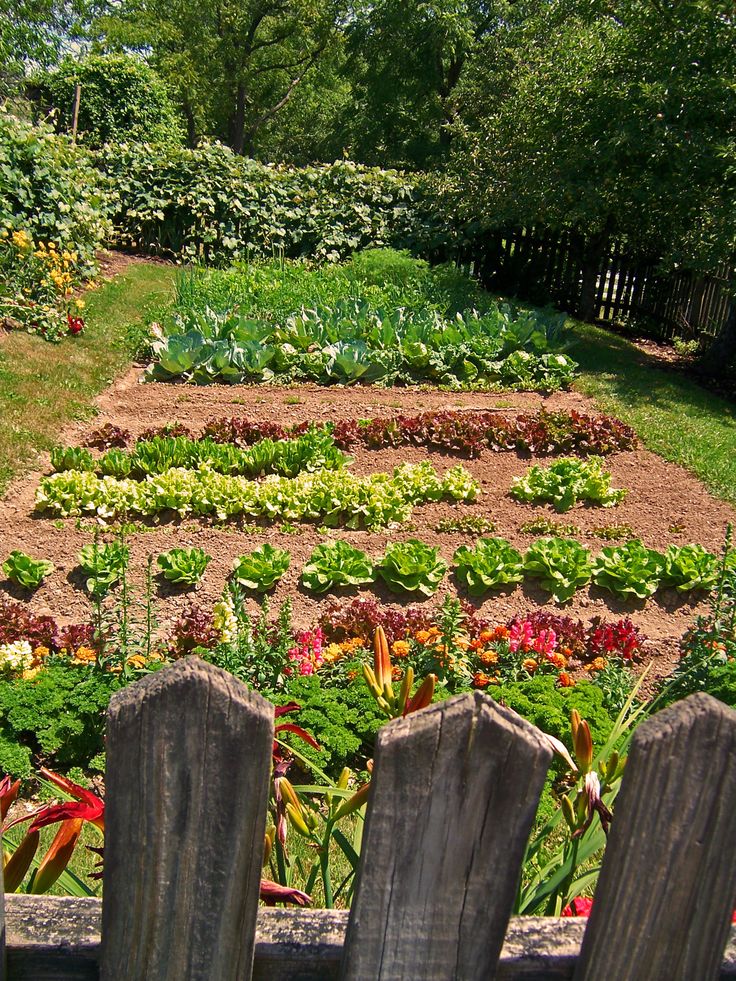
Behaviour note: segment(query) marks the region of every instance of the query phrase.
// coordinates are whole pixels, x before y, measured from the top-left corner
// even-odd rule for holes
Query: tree
[[[630,251],[703,270],[734,258],[733,214],[736,203],[733,138],[736,115],[736,38],[733,5],[725,0],[554,0],[529,4],[515,23],[507,23],[465,71],[458,99],[460,122],[452,162],[452,181],[463,211],[495,225],[508,223],[577,230],[586,236],[593,249],[602,249],[612,236],[624,241]]]
[[[348,66],[353,85],[353,103],[346,124],[346,137],[356,157],[369,163],[425,166],[442,158],[448,148],[455,109],[452,97],[467,61],[482,39],[497,29],[509,4],[499,0],[367,0],[346,28],[351,57]]]
[[[149,65],[136,56],[122,54],[88,55],[78,60],[67,57],[56,68],[36,77],[38,96],[49,108],[54,110],[57,127],[62,130],[71,130],[76,84],[82,85],[78,119],[78,130],[89,146],[99,146],[105,143],[124,140],[155,142],[182,142],[183,127],[167,88]]]
[[[177,85],[191,140],[204,133],[217,135],[238,153],[253,153],[259,132],[287,105],[309,71],[313,69],[330,42],[338,18],[337,0],[148,0],[123,0],[119,12],[99,21],[107,43],[151,51],[151,60],[164,78]]]

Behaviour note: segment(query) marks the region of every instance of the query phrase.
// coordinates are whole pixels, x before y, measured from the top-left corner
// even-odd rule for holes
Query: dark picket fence
[[[723,264],[710,275],[700,275],[684,270],[666,274],[658,272],[656,259],[647,260],[630,256],[619,243],[612,243],[596,255],[584,238],[572,232],[557,233],[532,228],[499,230],[485,233],[469,246],[462,258],[473,265],[482,283],[491,290],[542,304],[550,302],[584,319],[608,323],[629,319],[637,321],[638,330],[665,339],[679,336],[691,339],[716,336],[726,324],[736,284],[736,274]]]
[[[525,847],[551,756],[549,744],[537,729],[481,692],[458,696],[386,725],[378,736],[358,882],[351,912],[258,909],[274,725],[273,706],[226,673],[196,658],[187,658],[123,690],[113,698],[108,715],[104,900],[8,895],[5,900],[6,978],[180,981],[242,981],[251,977],[273,981],[425,981],[573,978],[577,981],[700,981],[736,976],[736,945],[729,933],[736,892],[736,712],[707,696],[698,694],[654,716],[635,731],[590,920],[510,917]]]

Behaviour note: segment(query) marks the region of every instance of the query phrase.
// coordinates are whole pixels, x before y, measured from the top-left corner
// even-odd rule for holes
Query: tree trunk
[[[701,365],[704,372],[709,375],[716,377],[730,375],[736,362],[736,298],[731,300],[727,320],[720,332],[715,338],[701,359]]]
[[[240,82],[236,85],[235,96],[235,104],[230,119],[229,129],[230,133],[230,147],[237,154],[242,155],[244,151],[245,127],[246,95],[245,84]]]
[[[580,296],[576,313],[579,318],[585,321],[592,321],[595,317],[596,312],[595,305],[598,283],[598,279],[609,242],[609,233],[605,228],[603,231],[590,237],[587,241],[582,263],[582,278]]]

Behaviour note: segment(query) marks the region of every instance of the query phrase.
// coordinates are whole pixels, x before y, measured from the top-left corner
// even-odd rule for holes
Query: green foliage
[[[82,571],[87,577],[86,586],[92,596],[99,599],[105,596],[109,591],[120,579],[127,568],[129,557],[129,549],[122,541],[116,540],[109,543],[101,543],[96,541],[82,547],[78,557],[79,564]]]
[[[604,471],[602,459],[594,457],[583,459],[569,457],[558,459],[547,467],[533,465],[523,477],[515,478],[511,490],[511,495],[518,500],[531,503],[550,502],[558,512],[567,512],[580,500],[604,507],[613,507],[627,495],[625,490],[610,489],[610,472]]]
[[[269,520],[306,521],[320,520],[324,525],[375,528],[408,520],[414,504],[444,499],[473,501],[478,491],[477,482],[461,467],[449,468],[441,478],[427,461],[416,465],[404,464],[394,469],[393,474],[381,473],[360,477],[343,470],[337,471],[321,470],[292,478],[273,476],[261,482],[219,474],[204,468],[196,471],[174,468],[140,482],[71,471],[42,478],[36,494],[36,509],[66,516],[93,513],[104,520],[133,513],[151,517],[166,511],[174,511],[180,515],[214,515],[222,521],[241,514],[264,517]]]
[[[472,535],[478,537],[484,534],[491,534],[496,530],[495,521],[475,515],[464,515],[457,518],[445,518],[440,520],[435,527],[436,533],[458,533]]]
[[[93,456],[89,450],[79,447],[66,447],[58,446],[51,449],[51,464],[54,472],[77,471],[86,471],[93,472],[95,468]]]
[[[281,252],[287,256],[304,256],[333,260],[370,245],[391,245],[418,251],[445,235],[422,202],[421,179],[396,172],[367,168],[348,161],[296,169],[273,166],[238,157],[220,144],[204,144],[194,149],[130,143],[102,148],[97,158],[115,193],[114,221],[117,239],[122,246],[210,261],[228,261]]]
[[[655,550],[647,548],[640,540],[635,539],[621,545],[604,547],[593,562],[593,577],[596,584],[622,596],[634,596],[643,600],[654,594],[658,587],[664,570],[664,556]]]
[[[382,248],[370,248],[354,253],[346,266],[346,273],[363,284],[383,287],[387,284],[404,288],[409,285],[420,286],[430,277],[430,268],[427,262],[413,257],[408,251]]]
[[[614,657],[608,657],[602,670],[596,671],[592,680],[594,685],[600,688],[603,694],[603,704],[613,717],[621,712],[630,696],[636,681],[634,674],[622,659]]]
[[[229,582],[223,601],[215,605],[215,618],[223,628],[221,641],[213,650],[203,650],[202,655],[215,664],[231,673],[245,683],[262,691],[273,692],[282,688],[286,680],[285,669],[289,662],[289,652],[294,642],[291,618],[291,603],[288,598],[282,605],[275,621],[269,619],[270,610],[267,598],[263,599],[258,618],[253,618],[246,612],[243,591],[238,582]]]
[[[18,678],[11,681],[0,681],[0,765],[21,776],[28,776],[26,753],[42,756],[47,766],[64,770],[74,766],[85,768],[91,758],[103,750],[104,740],[105,713],[111,696],[121,685],[115,674],[101,672],[84,666],[71,665],[58,661],[46,665],[41,672],[29,679]]]
[[[42,559],[36,560],[19,550],[14,550],[10,554],[2,567],[4,573],[10,581],[24,588],[31,590],[38,588],[43,580],[54,571],[55,566],[51,561]]]
[[[539,536],[549,535],[563,537],[568,537],[581,534],[581,528],[573,523],[565,523],[557,521],[544,517],[539,517],[530,520],[522,524],[519,529],[521,533]]]
[[[277,705],[294,701],[301,706],[300,711],[293,716],[293,720],[311,734],[321,746],[320,751],[316,751],[299,740],[292,741],[295,748],[331,775],[337,775],[345,765],[356,770],[363,770],[367,759],[372,757],[376,733],[385,720],[363,679],[361,663],[357,662],[345,665],[346,672],[357,673],[354,680],[338,686],[319,673],[308,676],[297,676],[290,679],[285,689],[277,698]]]
[[[211,558],[205,551],[199,548],[193,547],[191,548],[174,548],[158,556],[157,563],[163,574],[165,579],[173,583],[192,587],[196,585],[202,577]]]
[[[736,93],[731,84],[736,68],[732,7],[723,0],[687,0],[666,4],[621,0],[613,16],[609,5],[577,1],[517,6],[463,76],[457,108],[459,121],[453,152],[453,185],[468,217],[491,214],[494,222],[577,230],[589,237],[592,248],[600,248],[611,235],[623,238],[630,249],[712,268],[718,261],[732,262],[734,247],[732,215],[736,190],[731,121],[736,113]]]
[[[315,592],[320,593],[343,586],[352,586],[372,582],[375,578],[373,565],[365,552],[352,546],[347,542],[338,540],[316,546],[307,562],[302,569],[301,580],[305,586]]]
[[[559,688],[555,677],[542,675],[527,680],[504,684],[497,688],[486,689],[488,693],[521,715],[535,726],[570,746],[570,714],[573,708],[577,709],[582,717],[588,721],[595,747],[603,745],[613,726],[615,713],[605,707],[603,690],[591,682],[583,681],[570,688]]]
[[[290,553],[285,550],[265,543],[247,555],[242,555],[234,561],[232,575],[233,579],[243,588],[259,592],[265,592],[273,587],[286,572],[290,563]]]
[[[82,58],[66,58],[52,70],[35,79],[42,100],[54,110],[56,125],[63,131],[71,131],[76,84],[82,84],[77,133],[87,146],[98,147],[105,143],[128,140],[155,143],[181,143],[183,128],[167,88],[151,67],[138,56],[121,53],[109,54],[89,54]]]
[[[308,270],[301,264],[272,263],[205,277],[189,276],[180,283],[179,302],[173,314],[156,327],[152,348],[155,359],[147,374],[151,380],[189,379],[198,383],[257,381],[315,381],[325,384],[432,382],[454,388],[481,386],[553,389],[568,385],[576,364],[564,354],[553,353],[568,343],[563,318],[559,314],[495,302],[460,275],[449,281],[446,270],[428,270],[425,263],[382,249],[380,266],[400,268],[381,285],[357,278],[353,267],[370,270],[370,264],[359,258],[337,270],[327,267]],[[462,301],[477,301],[480,309],[457,306]]]
[[[393,592],[418,593],[427,597],[432,596],[436,591],[447,569],[447,564],[439,555],[439,549],[425,544],[416,539],[410,539],[405,542],[389,544],[381,561],[377,562],[375,568],[378,575]]]
[[[37,241],[54,242],[62,248],[70,248],[78,253],[78,275],[88,275],[95,269],[95,255],[109,229],[106,213],[106,198],[99,173],[93,166],[86,153],[73,146],[68,138],[56,134],[46,125],[33,126],[10,115],[0,109],[0,227],[26,231]]]
[[[690,544],[681,546],[669,545],[664,556],[664,569],[662,575],[662,585],[673,586],[680,592],[687,592],[698,589],[710,590],[717,584],[719,572],[719,563],[717,557],[698,544]]]
[[[551,593],[555,602],[563,603],[570,599],[576,590],[587,584],[590,580],[592,571],[590,554],[588,550],[575,540],[555,537],[543,537],[529,547],[524,560],[524,569],[527,574],[539,578],[542,586]]]
[[[522,555],[503,538],[480,538],[473,549],[463,545],[455,551],[454,558],[457,578],[465,585],[471,595],[480,596],[490,589],[499,588],[507,584],[520,582],[523,578]]]

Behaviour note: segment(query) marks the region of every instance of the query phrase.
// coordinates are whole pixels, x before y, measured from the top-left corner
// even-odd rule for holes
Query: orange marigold
[[[485,688],[494,680],[486,673],[478,671],[473,676],[473,683],[476,688]]]
[[[429,631],[425,630],[420,630],[415,633],[415,639],[418,643],[422,644],[426,644],[430,639],[430,635]]]
[[[84,663],[90,663],[97,660],[97,653],[94,649],[84,646],[80,646],[74,654],[74,660]]]
[[[396,640],[392,645],[392,653],[398,658],[403,658],[407,657],[410,651],[410,645],[408,641],[404,640]]]
[[[558,682],[561,687],[573,687],[575,684],[575,682],[571,675],[567,672],[561,671],[558,677]]]
[[[600,671],[605,669],[607,663],[605,657],[596,657],[592,662],[585,666],[585,670],[589,672]]]
[[[499,658],[498,653],[492,650],[481,651],[479,659],[483,665],[488,666],[498,663]]]
[[[532,658],[525,658],[522,662],[522,666],[528,673],[533,674],[537,670],[538,666],[537,661]]]

